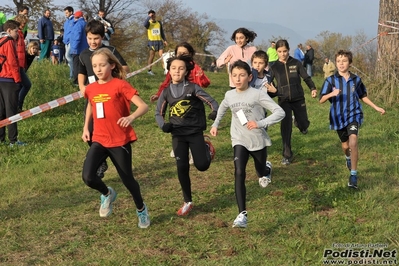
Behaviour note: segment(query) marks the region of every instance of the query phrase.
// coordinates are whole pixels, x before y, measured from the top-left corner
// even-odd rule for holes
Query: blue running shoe
[[[148,213],[148,209],[145,203],[144,204],[144,209],[141,211],[136,210],[136,212],[138,216],[138,227],[141,228],[148,228],[146,227],[150,226],[150,218]]]
[[[357,185],[357,175],[350,175],[348,185],[348,187],[356,189],[358,188]]]
[[[28,145],[24,142],[18,140],[14,142],[9,144],[9,148],[10,146],[11,148],[15,146],[24,146]]]
[[[107,217],[112,214],[112,204],[115,200],[117,196],[117,193],[110,187],[108,187],[110,194],[107,196],[101,195],[101,203],[99,211],[100,217]]]

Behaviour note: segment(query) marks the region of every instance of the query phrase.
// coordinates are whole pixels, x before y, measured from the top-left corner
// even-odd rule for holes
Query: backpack
[[[1,54],[0,55],[0,72],[2,71],[2,67],[4,63],[5,63],[7,58],[6,57],[5,55]],[[8,41],[11,40],[13,40],[13,38],[9,36],[6,36],[0,43],[0,47]]]

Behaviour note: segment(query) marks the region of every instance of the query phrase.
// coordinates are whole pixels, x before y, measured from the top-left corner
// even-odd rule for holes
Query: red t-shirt
[[[108,148],[122,146],[130,142],[137,140],[136,134],[132,126],[124,127],[118,126],[117,121],[122,117],[130,116],[130,106],[131,100],[134,95],[139,95],[136,89],[135,89],[125,80],[114,78],[112,80],[104,84],[100,84],[97,82],[87,85],[84,96],[88,99],[92,107],[93,113],[94,130],[92,140],[94,142],[98,142],[103,146]],[[102,105],[104,116],[103,118],[98,118],[98,114],[97,105],[101,106]]]

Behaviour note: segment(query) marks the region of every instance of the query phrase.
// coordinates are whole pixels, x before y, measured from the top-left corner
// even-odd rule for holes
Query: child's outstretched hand
[[[246,127],[247,125],[247,127],[249,130],[256,129],[258,128],[257,123],[254,121],[248,121]]]
[[[157,101],[159,97],[157,97],[159,96],[155,94],[150,96],[150,101],[153,102]]]
[[[126,116],[128,117],[123,117],[118,120],[117,123],[118,125],[122,127],[126,127],[130,125],[133,120],[130,116]]]
[[[264,86],[266,87],[267,91],[268,92],[273,93],[277,92],[277,90],[273,84],[271,83],[265,83]]]
[[[313,97],[314,99],[317,95],[317,90],[314,88],[311,92],[312,99]]]
[[[208,119],[213,120],[215,120],[217,115],[217,111],[213,111],[208,115]]]
[[[381,115],[385,114],[385,110],[383,108],[377,107],[374,109],[379,112],[380,112]]]
[[[334,87],[333,88],[333,89],[331,93],[332,96],[336,96],[340,94],[340,90]]]
[[[225,64],[228,64],[233,56],[233,54],[232,56],[231,54],[227,56],[224,61]]]
[[[212,127],[210,131],[210,134],[213,136],[217,136],[218,131],[216,127]]]
[[[90,133],[88,129],[84,129],[82,135],[82,139],[85,143],[86,142],[90,141]]]

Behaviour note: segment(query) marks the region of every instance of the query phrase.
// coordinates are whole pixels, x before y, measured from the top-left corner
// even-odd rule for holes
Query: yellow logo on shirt
[[[170,110],[170,114],[172,117],[172,115],[180,117],[182,116],[191,109],[190,101],[188,100],[182,100],[178,102],[173,106],[171,106]]]
[[[102,102],[106,102],[112,98],[107,94],[100,94],[98,95],[93,97],[93,102],[97,103]]]

